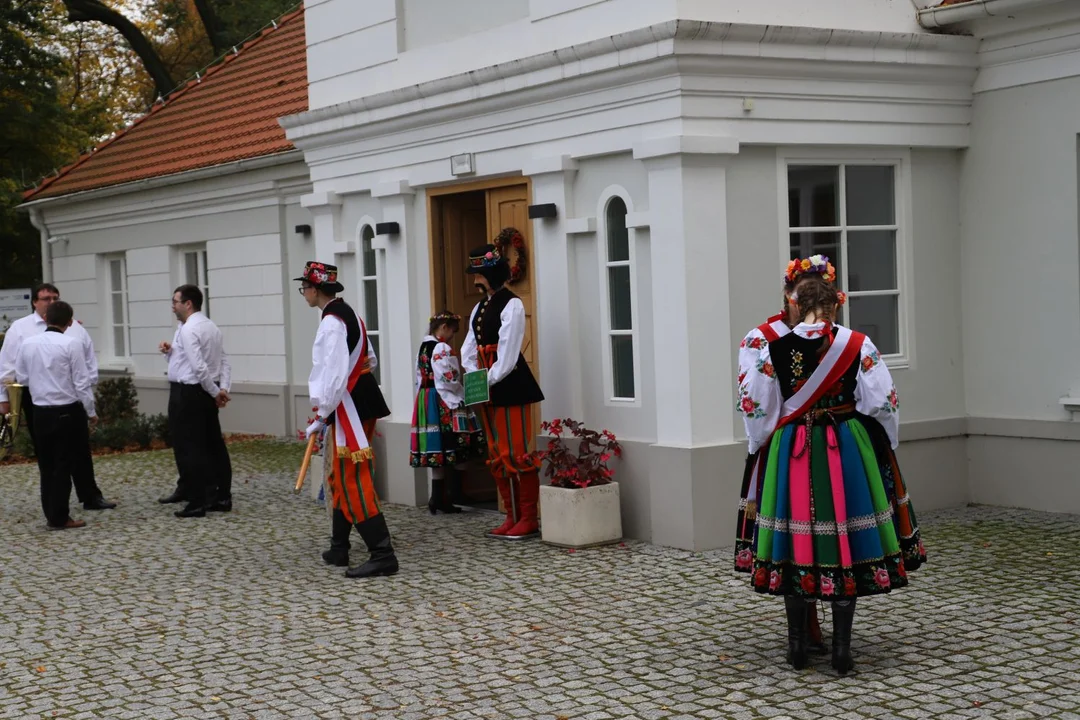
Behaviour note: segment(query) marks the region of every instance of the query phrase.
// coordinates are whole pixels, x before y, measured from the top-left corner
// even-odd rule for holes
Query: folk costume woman
[[[417,357],[415,372],[415,396],[411,434],[410,465],[415,468],[425,467],[431,470],[431,491],[428,504],[429,512],[460,513],[461,509],[451,504],[461,497],[461,473],[466,462],[475,457],[482,457],[486,450],[475,413],[465,406],[459,359],[450,344],[460,325],[460,317],[443,311],[430,319],[428,335],[423,338]]]
[[[877,423],[892,449],[897,446],[898,402],[892,378],[872,341],[863,334],[832,324],[840,298],[834,285],[835,271],[827,258],[817,255],[790,263],[786,279],[794,284],[793,298],[798,305],[800,322],[789,333],[770,341],[755,328],[741,344],[738,407],[743,415],[751,454],[761,451],[766,458],[759,487],[752,547],[742,549],[736,565],[753,571],[752,584],[757,592],[784,596],[788,623],[788,661],[798,669],[807,665],[807,600],[830,601],[833,606],[832,666],[844,674],[853,667],[850,642],[856,597],[885,593],[907,584],[907,573],[897,529],[903,524],[885,488],[880,461],[867,426]]]

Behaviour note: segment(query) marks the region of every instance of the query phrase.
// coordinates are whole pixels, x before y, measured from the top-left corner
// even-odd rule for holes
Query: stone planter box
[[[540,485],[541,540],[546,543],[563,547],[581,548],[614,543],[622,539],[621,515],[618,483],[612,482],[605,485],[576,489],[569,489],[548,485]]]

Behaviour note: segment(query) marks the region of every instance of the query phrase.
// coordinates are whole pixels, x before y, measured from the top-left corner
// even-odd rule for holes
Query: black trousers
[[[230,458],[223,438],[215,399],[197,385],[170,383],[168,417],[175,459],[179,473],[178,488],[188,502],[198,505],[231,499],[232,472]]]
[[[72,461],[72,467],[71,474],[78,500],[83,503],[89,502],[102,496],[102,492],[97,484],[88,436],[87,441],[74,449],[75,455]],[[23,410],[26,417],[27,426],[36,453],[39,470],[43,472],[41,461],[42,453],[37,443],[34,415],[35,408],[29,387],[23,387]]]
[[[41,477],[41,497],[42,507],[48,524],[52,526],[63,526],[69,519],[69,501],[72,484],[72,477],[81,448],[88,448],[89,439],[88,418],[81,402],[63,406],[40,406],[31,411],[35,440],[35,449],[38,459]]]

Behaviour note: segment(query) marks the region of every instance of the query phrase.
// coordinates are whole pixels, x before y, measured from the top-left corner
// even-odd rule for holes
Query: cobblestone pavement
[[[482,538],[492,515],[429,516],[424,509],[390,507],[387,513],[404,570],[393,578],[351,581],[319,560],[327,541],[326,510],[290,492],[301,451],[298,444],[264,441],[233,446],[236,510],[229,515],[179,521],[153,500],[173,487],[174,469],[168,451],[98,459],[99,484],[122,507],[105,513],[74,512],[91,523],[86,529],[48,533],[39,506],[34,465],[0,468],[0,718],[509,718],[590,720],[605,718],[923,718],[927,717],[1080,718],[1080,518],[982,507],[922,514],[931,563],[912,575],[912,588],[859,603],[855,626],[856,673],[839,679],[823,657],[802,673],[784,665],[783,603],[753,594],[745,577],[731,572],[728,552],[698,554],[635,543],[572,553],[535,542],[508,544]]]

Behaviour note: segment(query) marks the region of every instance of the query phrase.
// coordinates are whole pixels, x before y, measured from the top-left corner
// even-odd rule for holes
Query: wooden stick
[[[299,494],[304,484],[310,463],[317,441],[317,432],[309,438],[304,458],[302,463],[294,490],[294,494]]]

